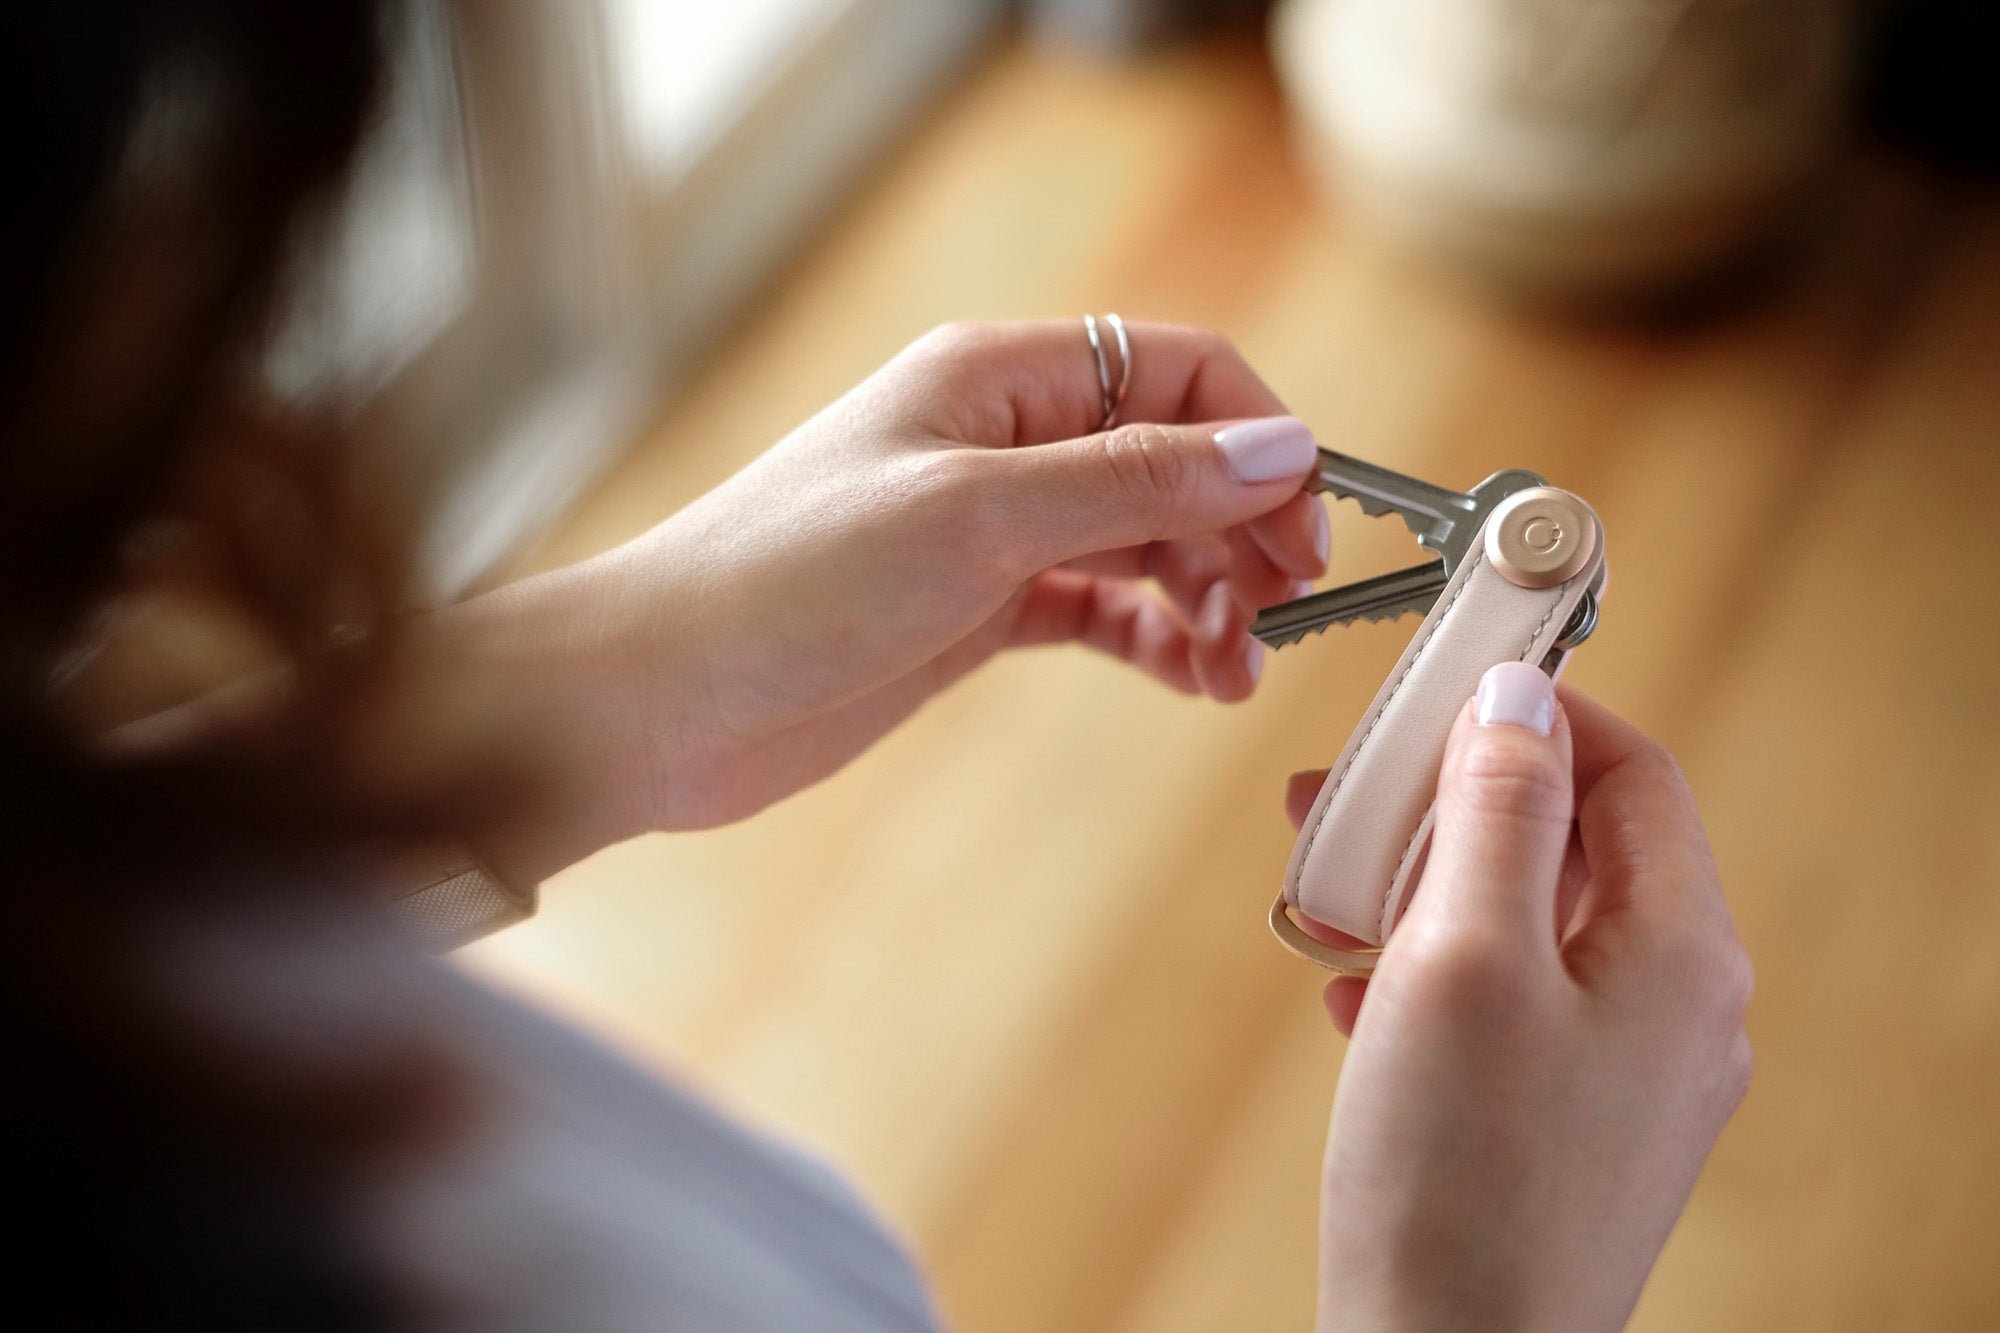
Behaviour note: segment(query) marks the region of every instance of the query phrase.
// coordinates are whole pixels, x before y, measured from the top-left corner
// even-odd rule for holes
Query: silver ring
[[[1116,335],[1120,365],[1119,378],[1114,389],[1105,347],[1099,332],[1097,316],[1088,313],[1084,317],[1087,335],[1096,362],[1104,411],[1098,430],[1108,430],[1113,426],[1125,400],[1131,380],[1132,362],[1130,343],[1125,321],[1117,313],[1108,313],[1104,319]]]

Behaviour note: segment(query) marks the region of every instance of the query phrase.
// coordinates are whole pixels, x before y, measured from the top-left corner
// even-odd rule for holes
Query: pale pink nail
[[[1545,737],[1552,731],[1556,705],[1553,682],[1547,674],[1537,667],[1523,661],[1508,661],[1490,668],[1482,678],[1474,696],[1476,719],[1480,725],[1511,725],[1526,728]]]
[[[1265,659],[1265,647],[1260,641],[1246,635],[1245,663],[1247,671],[1253,686],[1260,681]]]
[[[1290,416],[1277,416],[1241,422],[1216,431],[1214,438],[1232,474],[1240,483],[1253,484],[1288,478],[1303,478],[1317,458],[1317,445],[1311,431],[1302,421]]]
[[[1314,523],[1313,544],[1316,556],[1322,566],[1326,564],[1330,557],[1331,532],[1329,515],[1324,504],[1314,501],[1310,505]]]

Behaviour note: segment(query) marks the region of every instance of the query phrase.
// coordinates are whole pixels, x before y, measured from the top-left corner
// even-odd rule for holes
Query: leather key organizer
[[[1368,975],[1415,891],[1428,850],[1439,769],[1450,730],[1488,668],[1508,660],[1534,663],[1556,676],[1572,648],[1591,633],[1607,578],[1602,524],[1587,504],[1569,493],[1533,484],[1515,491],[1491,507],[1477,528],[1428,544],[1446,553],[1438,575],[1449,574],[1423,622],[1334,763],[1291,855],[1282,891],[1270,911],[1270,925],[1286,947],[1316,964],[1348,974]],[[1299,924],[1303,918],[1351,936],[1359,944],[1342,949],[1315,937]],[[1262,622],[1259,633],[1270,641],[1291,642]],[[1265,614],[1282,622],[1283,607]]]

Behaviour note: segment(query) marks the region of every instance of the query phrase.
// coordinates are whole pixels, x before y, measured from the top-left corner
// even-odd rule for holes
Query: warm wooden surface
[[[721,478],[937,320],[1110,310],[1224,328],[1327,442],[1456,485],[1508,464],[1533,467],[1590,497],[1607,522],[1615,574],[1603,626],[1571,677],[1671,743],[1690,769],[1761,981],[1751,1020],[1760,1072],[1645,1295],[1635,1328],[1704,1330],[1974,1328],[2000,1321],[2000,571],[1992,508],[2000,499],[2000,202],[1877,160],[1853,167],[1776,298],[1694,328],[1647,334],[1524,323],[1360,234],[1309,195],[1288,158],[1276,98],[1252,55],[1190,52],[1124,71],[1009,50],[969,81],[863,193],[627,464],[535,558],[546,565],[626,538]],[[1233,709],[1178,700],[1079,652],[1029,655],[988,668],[837,779],[741,827],[616,847],[551,883],[541,919],[472,951],[474,965],[602,1025],[752,1117],[814,1142],[845,1163],[932,1264],[944,1310],[964,1330],[1306,1328],[1311,1304],[1316,1163],[1342,1047],[1317,1009],[1315,976],[1268,941],[1262,918],[1290,841],[1278,804],[1285,774],[1330,760],[1414,621],[1312,640],[1273,659],[1257,700]],[[1336,575],[1371,571],[1408,554],[1402,533],[1336,509]]]

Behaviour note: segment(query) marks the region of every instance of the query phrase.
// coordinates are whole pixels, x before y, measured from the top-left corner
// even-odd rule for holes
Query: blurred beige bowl
[[[1347,205],[1391,235],[1531,297],[1589,301],[1658,296],[1719,269],[1767,238],[1816,175],[1845,124],[1855,16],[1849,0],[1282,0],[1272,26],[1276,59],[1309,153]]]

